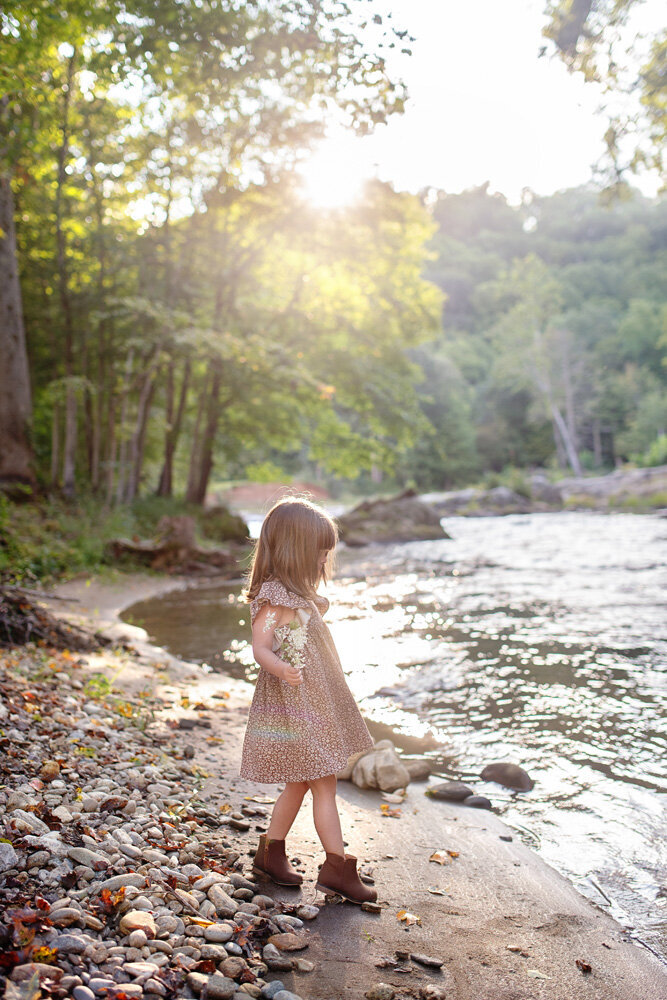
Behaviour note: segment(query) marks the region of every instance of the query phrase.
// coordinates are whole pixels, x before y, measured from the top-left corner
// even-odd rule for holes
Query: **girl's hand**
[[[303,683],[303,679],[301,671],[292,665],[284,661],[284,669],[282,673],[282,679],[291,686],[298,686]]]

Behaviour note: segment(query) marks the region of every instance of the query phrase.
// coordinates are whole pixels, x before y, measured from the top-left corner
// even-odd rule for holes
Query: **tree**
[[[171,238],[175,206],[204,209],[255,182],[270,182],[321,133],[323,110],[337,107],[348,126],[365,132],[403,107],[403,88],[389,78],[380,49],[367,47],[360,24],[363,4],[328,0],[314,4],[304,0],[291,4],[238,4],[228,0],[186,0],[182,3],[114,0],[106,5],[70,0],[55,13],[47,0],[6,4],[0,14],[0,34],[6,55],[0,77],[5,140],[0,150],[4,216],[13,214],[10,198],[14,187],[22,198],[38,162],[35,153],[40,143],[47,156],[38,166],[52,196],[50,223],[54,232],[59,335],[52,377],[66,379],[63,488],[72,494],[79,448],[76,379],[96,362],[107,375],[94,407],[89,383],[83,382],[87,452],[95,483],[99,481],[99,446],[102,400],[115,405],[109,386],[115,375],[108,328],[102,330],[104,345],[95,358],[82,309],[90,271],[76,289],[75,263],[83,278],[87,263],[74,252],[78,238],[69,222],[76,209],[72,192],[85,188],[96,196],[98,235],[108,222],[109,193],[124,188],[127,209],[138,198],[152,211],[154,228],[160,230],[160,274],[152,273],[169,307],[175,267]],[[2,334],[27,371],[16,281],[9,306],[0,308],[0,315],[14,324]],[[31,462],[26,433],[9,424],[3,408],[0,436],[14,435],[16,446],[4,453],[21,477]],[[103,238],[96,244],[97,286],[105,286],[106,250]],[[108,134],[120,155],[106,161],[100,137]],[[153,393],[143,386],[139,422],[150,412]],[[130,449],[139,460],[143,439],[139,424]],[[109,104],[117,113],[110,133],[102,125]],[[165,441],[165,484],[173,439]],[[14,414],[24,413],[29,395],[24,392]],[[3,243],[3,254],[15,257],[11,238]],[[135,469],[127,482],[130,493],[136,487]],[[167,328],[158,354],[167,346],[171,333]],[[102,365],[102,352],[112,367]]]
[[[637,38],[631,28],[631,15],[642,0],[550,0],[546,9],[548,20],[544,32],[571,71],[583,73],[585,79],[602,85],[607,100],[608,128],[605,135],[607,158],[606,182],[610,191],[618,193],[626,189],[626,175],[644,167],[656,169],[665,181],[664,151],[667,138],[667,31],[663,29],[651,38]],[[641,66],[636,70],[636,51],[643,48]]]

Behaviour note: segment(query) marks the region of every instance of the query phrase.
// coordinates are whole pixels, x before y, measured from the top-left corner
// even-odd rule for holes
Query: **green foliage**
[[[645,467],[653,467],[667,464],[667,434],[662,433],[649,446],[646,450],[637,460],[638,464]]]

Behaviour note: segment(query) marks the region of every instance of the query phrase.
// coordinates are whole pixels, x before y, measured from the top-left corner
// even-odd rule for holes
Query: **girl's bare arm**
[[[303,682],[300,671],[286,661],[280,659],[273,651],[272,646],[275,629],[290,622],[294,616],[294,612],[288,608],[279,606],[265,605],[258,612],[252,627],[252,644],[253,654],[256,662],[270,673],[278,677],[292,686],[297,686]]]

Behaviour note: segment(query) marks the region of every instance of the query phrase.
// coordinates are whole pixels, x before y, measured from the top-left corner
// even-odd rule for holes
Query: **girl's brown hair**
[[[244,598],[249,601],[256,597],[263,583],[270,579],[279,581],[288,590],[310,600],[314,599],[320,580],[326,580],[331,566],[331,554],[338,540],[338,531],[333,519],[323,510],[307,499],[295,496],[287,496],[278,501],[266,515],[255,547]],[[322,549],[330,552],[323,570],[319,570],[318,561]]]

